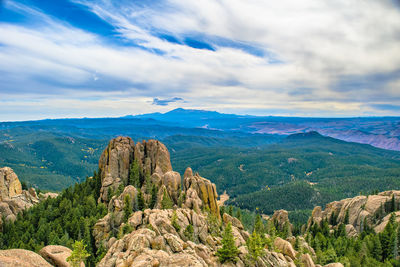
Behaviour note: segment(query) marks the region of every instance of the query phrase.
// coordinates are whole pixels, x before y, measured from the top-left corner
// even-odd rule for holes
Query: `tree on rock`
[[[139,188],[141,186],[140,183],[140,171],[139,164],[136,159],[132,162],[132,163],[130,167],[129,180],[129,184],[134,186],[137,188]]]
[[[217,250],[216,254],[218,257],[220,262],[223,263],[229,261],[236,262],[239,252],[238,248],[235,246],[235,242],[232,230],[232,226],[230,222],[229,222],[225,228],[223,233],[222,242],[221,240],[222,246],[223,247]]]
[[[73,267],[80,267],[80,263],[90,256],[90,255],[86,250],[86,246],[83,242],[82,240],[80,241],[74,241],[76,242],[72,245],[73,249],[72,253],[71,254],[67,259],[67,263],[68,261],[72,266]]]
[[[174,202],[173,204],[173,202],[166,191],[164,191],[163,196],[161,203],[162,210],[163,209],[172,209],[173,207]]]
[[[254,262],[258,259],[256,258],[263,256],[265,253],[263,243],[260,235],[255,231],[253,231],[252,235],[249,237],[246,243],[246,244],[248,248],[250,259]]]
[[[124,221],[127,222],[130,215],[131,215],[132,211],[132,207],[131,200],[129,195],[126,195],[124,198],[124,205],[123,209],[124,213]]]

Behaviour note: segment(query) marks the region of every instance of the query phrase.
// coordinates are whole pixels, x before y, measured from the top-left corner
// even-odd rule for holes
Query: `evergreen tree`
[[[153,209],[155,207],[157,200],[157,186],[154,184],[153,183],[151,190],[151,196],[149,208]]]
[[[164,190],[163,195],[163,197],[161,203],[162,210],[163,209],[171,209],[173,208],[173,204],[174,204],[169,195],[166,190],[165,192]]]
[[[349,224],[349,210],[347,209],[345,214],[344,223],[345,225]]]
[[[73,249],[71,255],[67,258],[67,262],[69,262],[72,266],[73,267],[80,267],[80,263],[90,256],[90,255],[86,250],[86,246],[83,242],[82,240],[80,241],[74,241],[76,242],[72,245]]]
[[[220,262],[223,263],[229,261],[236,263],[239,252],[238,248],[235,245],[235,241],[233,236],[231,223],[229,222],[225,228],[223,234],[221,244],[222,242],[222,248],[218,249],[219,250],[215,253],[218,257]]]
[[[242,216],[240,208],[238,208],[236,212],[236,216],[235,217],[241,221],[242,221]]]
[[[171,224],[175,229],[178,233],[179,232],[181,228],[179,224],[178,223],[178,218],[175,210],[174,209],[171,220]]]
[[[184,236],[189,240],[193,242],[195,241],[194,230],[193,225],[189,223],[189,225],[185,228],[184,232]]]
[[[233,207],[231,204],[228,208],[228,214],[231,216],[233,216]]]
[[[145,204],[143,196],[141,189],[138,189],[137,200],[138,211],[139,210],[144,210],[145,208]]]
[[[257,213],[255,220],[253,229],[255,229],[252,231],[256,231],[259,235],[260,233],[260,235],[264,233],[264,224],[263,224],[261,216],[258,214]]]
[[[253,231],[252,235],[249,237],[246,243],[247,247],[248,247],[249,255],[252,261],[255,262],[259,256],[260,257],[263,256],[265,253],[263,243],[260,235],[255,231]]]
[[[129,175],[129,179],[128,184],[135,186],[136,188],[140,188],[141,187],[140,180],[140,167],[138,162],[136,159],[131,163]]]
[[[127,222],[132,212],[132,205],[131,201],[130,196],[128,193],[126,196],[125,194],[124,201],[124,205],[123,209],[124,215],[124,221]]]

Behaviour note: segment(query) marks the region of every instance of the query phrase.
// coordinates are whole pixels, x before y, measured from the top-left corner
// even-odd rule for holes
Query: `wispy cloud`
[[[153,102],[152,103],[153,105],[166,106],[170,104],[171,103],[178,102],[182,102],[183,100],[182,98],[176,97],[172,97],[174,98],[165,99],[153,98]]]
[[[262,2],[255,0],[190,1],[176,0],[150,1],[93,1],[79,0],[54,3],[49,0],[34,4],[5,0],[0,21],[0,101],[18,100],[13,104],[23,109],[17,114],[0,107],[0,120],[24,118],[32,108],[23,104],[32,101],[50,116],[68,116],[73,113],[107,115],[108,110],[101,110],[104,103],[115,103],[111,113],[118,115],[149,112],[180,106],[194,108],[206,108],[243,113],[293,115],[333,116],[400,114],[396,109],[381,109],[396,104],[400,98],[400,80],[398,76],[400,69],[400,12],[391,0],[377,1],[369,0],[361,2],[353,0],[331,2],[312,0],[297,2],[287,0]],[[18,21],[5,18],[6,12],[13,12],[22,18]],[[136,105],[117,105],[126,99]],[[82,107],[82,99],[88,99],[86,108]],[[186,101],[173,100],[177,94]],[[58,9],[46,6],[58,4]],[[49,105],[58,101],[59,106]],[[69,110],[73,106],[79,110]]]

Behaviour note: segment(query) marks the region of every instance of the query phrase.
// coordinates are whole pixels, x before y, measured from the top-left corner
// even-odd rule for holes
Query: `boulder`
[[[344,267],[342,263],[331,263],[329,264],[322,266],[324,267]]]
[[[40,255],[47,261],[54,266],[59,267],[70,267],[71,265],[67,262],[67,258],[71,255],[72,251],[68,248],[63,246],[55,245],[49,245],[47,246],[42,248],[39,252]],[[81,266],[82,267],[86,266],[85,265],[82,261]]]
[[[11,168],[7,167],[2,167],[4,168],[0,168],[0,201],[22,194],[22,187],[20,182],[17,176]]]
[[[51,267],[52,265],[50,264],[44,259],[39,255],[34,252],[28,250],[20,249],[10,249],[8,250],[0,250],[0,266],[5,267],[13,267],[17,266],[26,267]]]
[[[301,263],[302,263],[304,267],[315,267],[315,265],[310,255],[308,254],[303,254],[301,257]]]
[[[289,225],[290,229],[292,229],[292,225],[291,225],[289,220],[288,213],[286,210],[280,209],[282,210],[276,210],[273,215],[270,219],[271,220],[275,223],[280,231],[283,231],[287,224]]]
[[[274,246],[281,251],[284,255],[289,256],[292,260],[296,259],[296,255],[297,253],[293,248],[291,244],[287,241],[279,237],[276,237],[274,241]]]

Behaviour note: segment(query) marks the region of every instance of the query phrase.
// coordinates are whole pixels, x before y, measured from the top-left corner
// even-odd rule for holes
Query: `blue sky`
[[[0,120],[26,120],[48,118],[118,116],[168,110],[179,107],[215,110],[228,113],[268,115],[328,117],[400,115],[400,11],[398,2],[390,0],[374,1],[341,0],[337,1],[305,0],[300,1],[216,0],[193,1],[189,0],[132,1],[42,0],[0,0]]]

